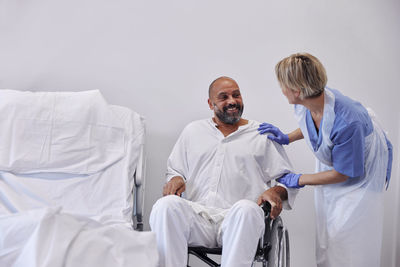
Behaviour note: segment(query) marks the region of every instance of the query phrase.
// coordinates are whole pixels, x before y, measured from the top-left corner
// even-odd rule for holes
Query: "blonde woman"
[[[274,126],[266,123],[261,124],[258,130],[262,134],[270,133],[268,138],[281,144],[287,144],[304,138],[316,158],[316,174],[292,174],[282,177],[279,181],[290,188],[299,188],[309,185],[315,186],[315,200],[317,227],[316,257],[318,267],[330,267],[345,266],[349,267],[380,266],[380,258],[383,217],[383,192],[390,179],[392,156],[392,145],[376,122],[372,112],[365,109],[362,105],[337,91],[326,87],[327,77],[325,69],[317,58],[307,53],[298,53],[283,59],[275,66],[276,74],[283,93],[294,108],[295,115],[300,127],[287,135]]]

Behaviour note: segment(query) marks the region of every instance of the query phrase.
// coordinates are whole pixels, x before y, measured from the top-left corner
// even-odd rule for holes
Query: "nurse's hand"
[[[186,187],[186,186],[185,182],[183,178],[179,176],[174,176],[169,182],[164,185],[163,190],[163,196],[170,195],[175,195],[179,196],[185,191]]]
[[[261,125],[260,123],[258,130],[260,134],[272,133],[272,135],[268,135],[267,138],[278,143],[282,145],[288,145],[289,143],[289,137],[288,135],[281,132],[280,129],[273,125],[268,123],[262,123]]]
[[[299,181],[301,174],[299,174],[289,173],[285,175],[278,179],[276,180],[280,183],[285,185],[286,187],[291,188],[301,188],[305,186],[303,185],[299,185]]]
[[[273,220],[274,219],[281,213],[282,209],[282,203],[284,199],[287,199],[287,192],[285,188],[281,186],[276,186],[274,187],[269,189],[263,192],[260,196],[257,201],[257,204],[260,205],[264,202],[269,202],[271,205],[271,209],[270,216]]]

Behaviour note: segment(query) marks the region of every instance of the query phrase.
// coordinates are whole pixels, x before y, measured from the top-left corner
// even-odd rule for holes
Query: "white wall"
[[[219,75],[227,75],[236,79],[241,87],[245,106],[244,117],[262,121],[268,121],[288,131],[296,127],[291,108],[282,95],[274,76],[274,66],[278,60],[294,52],[307,51],[319,57],[327,69],[329,80],[328,85],[374,109],[387,130],[396,150],[392,184],[385,196],[385,223],[382,266],[400,266],[400,236],[397,225],[400,221],[399,206],[399,168],[397,152],[400,148],[399,76],[400,64],[400,2],[395,0],[356,0],[352,1],[292,0],[283,1],[193,0],[146,1],[120,0],[0,0],[0,87],[27,90],[76,91],[99,88],[110,103],[130,107],[145,116],[147,121],[147,158],[146,223],[152,205],[161,195],[167,157],[182,128],[190,121],[211,116],[207,103],[207,85]],[[312,188],[306,188],[300,193],[294,210],[283,214],[284,220],[290,231],[292,267],[314,266],[314,216]],[[290,156],[298,172],[313,172],[313,157],[302,141],[287,147]]]

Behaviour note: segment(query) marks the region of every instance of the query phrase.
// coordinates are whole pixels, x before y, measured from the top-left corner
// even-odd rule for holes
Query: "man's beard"
[[[243,112],[244,106],[239,104],[230,104],[224,107],[222,111],[214,104],[214,108],[215,114],[221,122],[232,125],[238,122],[241,118],[241,116]],[[230,108],[237,108],[237,113],[235,114],[236,113],[231,114],[226,111]]]

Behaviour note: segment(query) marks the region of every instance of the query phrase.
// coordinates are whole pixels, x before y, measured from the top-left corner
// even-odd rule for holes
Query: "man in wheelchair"
[[[156,234],[160,259],[160,267],[186,267],[188,246],[222,247],[221,266],[234,267],[251,266],[257,249],[258,242],[264,231],[264,211],[258,206],[267,201],[271,204],[271,218],[276,218],[283,208],[290,209],[297,193],[297,189],[289,189],[278,183],[271,188],[271,181],[291,174],[292,167],[282,146],[257,133],[258,122],[241,118],[243,110],[243,102],[238,84],[230,77],[219,77],[210,84],[208,104],[214,114],[213,118],[195,121],[185,127],[173,149],[167,163],[167,182],[163,189],[163,196],[153,206],[150,217],[150,227]]]

